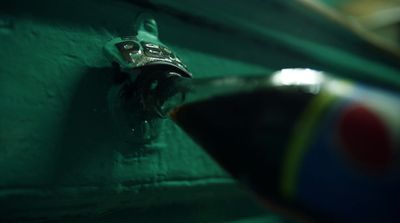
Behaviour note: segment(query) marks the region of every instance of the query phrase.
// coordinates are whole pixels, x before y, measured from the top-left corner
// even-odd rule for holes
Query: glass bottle
[[[311,69],[285,69],[268,76],[211,78],[207,79],[190,79],[171,74],[163,80],[157,80],[158,85],[146,94],[144,101],[158,116],[172,119],[191,137],[200,145],[230,174],[257,194],[260,199],[268,206],[300,218],[326,222],[400,222],[400,164],[398,151],[400,147],[400,100],[398,94],[342,80]]]

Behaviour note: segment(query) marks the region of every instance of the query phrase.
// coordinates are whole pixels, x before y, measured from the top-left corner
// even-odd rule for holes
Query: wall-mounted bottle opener
[[[156,107],[166,99],[174,94],[173,84],[176,80],[182,78],[191,78],[192,74],[188,71],[187,67],[175,53],[159,40],[157,23],[154,18],[146,14],[141,14],[137,20],[135,28],[135,34],[131,36],[117,37],[109,41],[104,47],[105,54],[112,63],[115,70],[114,76],[115,82],[109,93],[108,100],[111,112],[118,129],[130,143],[147,143],[155,139],[158,135],[161,122],[160,115],[157,111]]]
[[[185,65],[175,53],[165,45],[158,39],[158,29],[156,21],[150,16],[146,14],[139,15],[136,25],[136,35],[114,38],[105,45],[105,53],[112,62],[117,63],[122,71],[127,72],[132,72],[133,69],[148,68],[157,68],[161,67],[165,69],[169,69],[176,72],[183,77],[190,77],[192,76]]]

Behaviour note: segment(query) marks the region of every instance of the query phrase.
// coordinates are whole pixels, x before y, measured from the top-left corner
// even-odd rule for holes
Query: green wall
[[[172,222],[279,222],[283,220],[275,215],[261,209],[252,196],[242,189],[184,133],[170,121],[164,121],[160,138],[152,144],[144,146],[126,144],[114,127],[108,111],[106,97],[112,82],[112,73],[108,62],[103,55],[102,47],[112,37],[129,34],[138,13],[144,11],[152,13],[158,22],[161,40],[175,51],[189,67],[195,78],[214,76],[265,73],[285,67],[308,67],[330,71],[344,76],[378,84],[390,88],[396,88],[400,85],[398,60],[374,47],[331,22],[320,18],[306,9],[289,1],[269,1],[262,3],[255,0],[240,4],[233,1],[115,1],[111,0],[51,1],[9,1],[0,2],[0,219],[13,220],[59,220],[75,222],[89,222],[95,219],[100,222],[159,222],[168,219]]]

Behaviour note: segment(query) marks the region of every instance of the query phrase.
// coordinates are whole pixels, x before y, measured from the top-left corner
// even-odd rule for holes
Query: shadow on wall
[[[58,144],[58,157],[55,162],[53,182],[49,182],[50,184],[71,186],[83,184],[93,185],[97,185],[102,182],[100,179],[110,183],[110,179],[103,179],[111,176],[111,172],[114,161],[112,145],[113,135],[113,131],[107,105],[107,95],[112,83],[112,68],[88,68],[76,88],[72,99],[66,113],[67,117],[62,128],[63,132]]]

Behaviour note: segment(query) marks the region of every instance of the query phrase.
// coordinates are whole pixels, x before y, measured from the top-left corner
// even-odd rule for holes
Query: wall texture
[[[169,219],[173,222],[211,222],[238,221],[242,218],[252,222],[278,222],[283,220],[275,215],[262,210],[250,195],[235,184],[198,146],[170,121],[166,120],[161,131],[161,136],[155,143],[144,146],[135,146],[124,143],[113,127],[106,101],[107,93],[111,85],[111,68],[102,51],[103,45],[112,37],[130,33],[137,14],[144,11],[152,13],[158,22],[161,40],[175,50],[189,67],[195,78],[228,75],[242,75],[252,73],[266,73],[284,67],[308,67],[325,70],[391,88],[400,87],[399,70],[400,66],[397,60],[329,20],[325,20],[290,1],[272,1],[264,3],[254,0],[241,4],[230,1],[114,1],[110,0],[52,1],[10,1],[0,2],[0,211],[0,219],[23,221],[50,220],[86,222],[94,218],[100,222],[123,222],[135,219],[139,222],[157,222]]]

